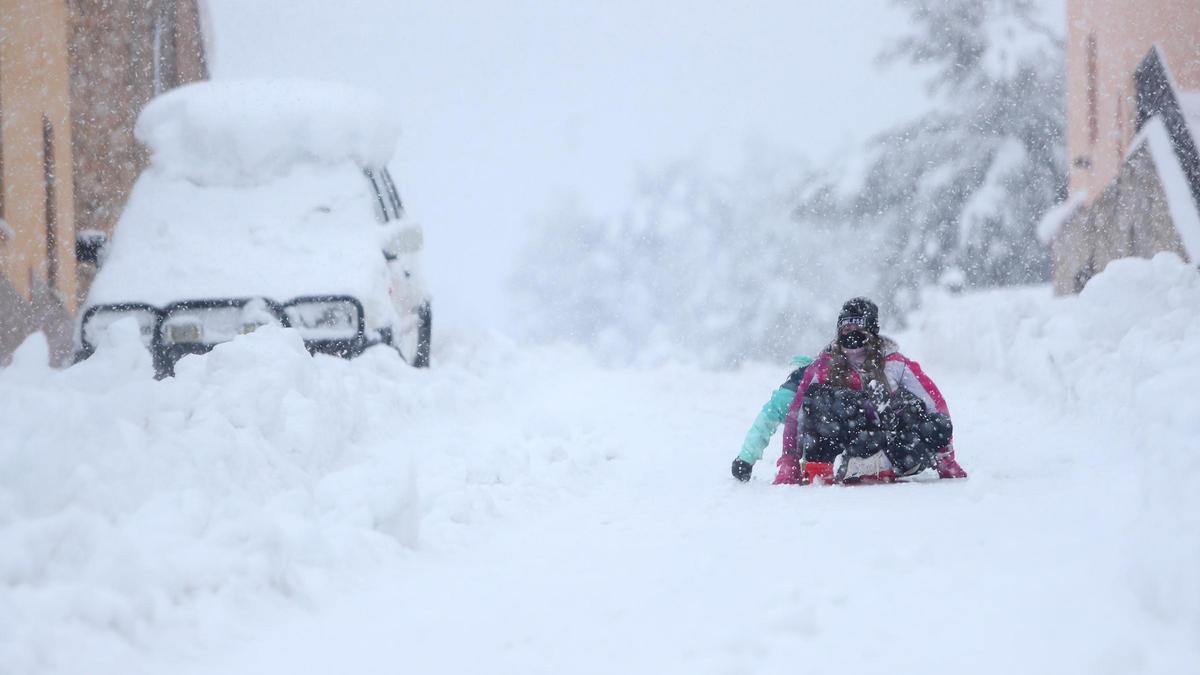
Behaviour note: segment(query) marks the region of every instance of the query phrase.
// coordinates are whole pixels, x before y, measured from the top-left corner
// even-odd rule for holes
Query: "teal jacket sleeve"
[[[762,458],[763,452],[775,432],[783,422],[795,395],[795,391],[782,387],[775,390],[768,401],[762,408],[747,433],[738,457],[748,463],[753,464]]]
[[[804,356],[798,356],[793,359],[793,365],[797,366],[786,382],[773,392],[769,400],[762,408],[746,435],[738,458],[753,465],[762,458],[763,452],[775,432],[783,422],[792,403],[800,381],[803,377],[805,368],[812,363],[812,359]]]

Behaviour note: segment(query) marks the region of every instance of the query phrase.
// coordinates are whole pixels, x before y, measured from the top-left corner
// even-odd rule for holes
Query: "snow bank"
[[[353,364],[330,358],[310,358],[296,332],[266,329],[199,359],[185,359],[176,378],[158,382],[134,324],[128,319],[111,327],[109,340],[95,357],[63,372],[47,368],[45,340],[36,334],[19,349],[10,368],[0,371],[0,608],[0,672],[29,673],[69,661],[74,653],[57,653],[57,647],[112,643],[110,631],[135,644],[148,639],[154,629],[203,620],[201,609],[241,602],[266,592],[301,598],[324,584],[332,568],[355,568],[416,541],[416,496],[409,467],[411,449],[386,444],[390,406],[371,394],[393,387],[403,368],[376,352]]]
[[[1144,501],[1135,528],[1129,533],[1130,579],[1149,614],[1162,624],[1180,632],[1188,643],[1200,647],[1200,522],[1200,496],[1194,485],[1200,473],[1198,391],[1200,376],[1200,273],[1173,254],[1163,253],[1150,260],[1132,258],[1113,261],[1075,297],[1052,297],[1047,287],[958,295],[930,293],[923,310],[913,317],[910,342],[916,344],[914,353],[937,354],[938,362],[971,372],[997,375],[1019,385],[1050,408],[1088,421],[1110,434],[1113,447],[1135,455],[1139,474],[1128,477],[1140,485]],[[1095,454],[1095,461],[1108,461],[1105,455]],[[1069,447],[1073,439],[1063,438],[1060,443]]]
[[[450,545],[479,530],[463,526],[485,522],[530,484],[565,485],[607,456],[588,421],[555,426],[539,418],[557,404],[521,395],[517,383],[522,372],[550,377],[563,361],[541,354],[534,364],[504,347],[439,346],[439,354],[456,354],[457,363],[426,372],[409,368],[390,350],[377,347],[355,361],[308,355],[295,331],[267,327],[179,363],[175,378],[158,381],[132,321],[114,323],[94,357],[63,371],[49,369],[46,343],[40,335],[29,338],[0,379],[0,674],[118,672],[130,653],[160,647],[171,634],[201,650],[204,640],[271,602],[307,603],[403,556],[411,546]],[[517,392],[486,424],[489,434],[465,438],[456,433],[465,417],[477,420],[481,401],[502,390]],[[440,459],[421,473],[420,500],[413,465],[433,455]]]
[[[135,130],[136,138],[151,149],[153,164],[170,175],[204,185],[251,185],[282,174],[298,163],[335,163],[350,160],[361,166],[383,167],[393,155],[399,135],[398,125],[378,96],[345,84],[287,80],[224,80],[199,82],[175,89],[151,101],[140,114]]]

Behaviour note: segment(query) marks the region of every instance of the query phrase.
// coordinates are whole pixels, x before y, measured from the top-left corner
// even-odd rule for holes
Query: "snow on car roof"
[[[136,137],[151,150],[153,164],[166,174],[204,185],[244,185],[260,183],[286,173],[293,165],[309,163],[335,163],[349,160],[361,166],[383,167],[394,153],[399,135],[398,125],[377,94],[344,84],[285,79],[281,80],[228,80],[196,82],[173,90],[150,101],[139,117],[135,131]]]
[[[303,295],[351,294],[362,301],[369,317],[394,317],[389,295],[389,276],[380,245],[388,229],[377,222],[369,183],[356,163],[345,161],[336,166],[298,165],[285,175],[254,187],[198,185],[152,166],[138,180],[108,248],[107,257],[89,292],[88,305],[142,301],[160,307],[175,301],[220,298],[266,297],[281,302]]]
[[[369,318],[395,316],[389,297],[387,266],[380,247],[387,229],[378,223],[373,206],[377,199],[361,167],[384,167],[394,151],[399,133],[377,96],[346,85],[292,80],[196,82],[150,101],[139,118],[136,136],[152,150],[151,166],[137,180],[89,294],[88,305],[142,301],[160,307],[175,301],[223,298],[266,297],[282,303],[301,295],[351,294],[363,302]]]

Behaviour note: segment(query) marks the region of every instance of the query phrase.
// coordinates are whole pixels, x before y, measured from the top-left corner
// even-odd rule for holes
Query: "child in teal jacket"
[[[753,465],[762,458],[763,452],[775,432],[784,421],[807,367],[814,360],[806,356],[795,356],[791,362],[795,368],[784,383],[772,393],[771,397],[764,405],[747,433],[740,452],[733,462],[731,475],[743,482],[750,480]]]

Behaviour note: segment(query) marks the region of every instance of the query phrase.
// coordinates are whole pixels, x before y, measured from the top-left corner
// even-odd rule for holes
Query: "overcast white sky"
[[[905,18],[885,0],[826,1],[764,0],[756,2],[603,0],[401,3],[390,0],[210,0],[214,77],[296,76],[347,81],[372,86],[390,98],[405,131],[394,167],[410,212],[427,227],[427,268],[440,324],[505,326],[507,307],[503,286],[527,223],[558,194],[573,193],[599,215],[620,210],[639,167],[652,167],[682,155],[701,153],[715,168],[737,165],[741,146],[752,137],[795,148],[815,160],[827,159],[924,108],[920,78],[904,67],[880,71],[873,62],[881,43],[902,30]]]

